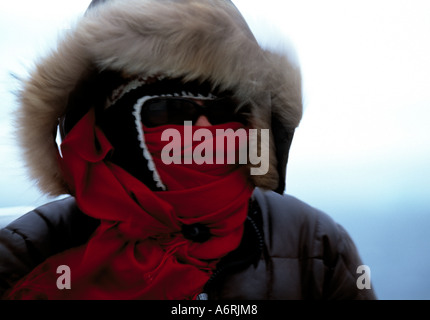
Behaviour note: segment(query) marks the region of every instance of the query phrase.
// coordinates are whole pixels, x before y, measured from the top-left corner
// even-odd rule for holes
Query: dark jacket
[[[324,300],[341,299],[376,299],[373,289],[360,289],[356,286],[359,275],[356,270],[362,263],[356,248],[347,232],[324,213],[287,194],[283,196],[271,191],[263,191],[257,188],[250,202],[248,219],[246,220],[244,237],[238,249],[232,252],[221,260],[213,276],[204,288],[210,299],[254,299],[258,300],[275,299],[320,299]],[[0,231],[0,296],[18,280],[51,255],[85,243],[97,226],[99,222],[82,213],[76,205],[74,198],[69,197],[42,206],[17,219]]]

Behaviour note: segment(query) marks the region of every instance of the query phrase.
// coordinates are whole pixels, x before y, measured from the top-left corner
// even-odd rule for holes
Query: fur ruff
[[[18,136],[30,174],[42,191],[53,196],[69,192],[58,164],[58,149],[55,139],[59,118],[65,114],[69,96],[76,86],[89,76],[90,69],[122,71],[126,76],[162,74],[171,77],[183,77],[187,80],[207,80],[219,88],[232,90],[239,101],[251,105],[251,125],[257,129],[271,129],[271,117],[278,118],[287,130],[292,131],[298,126],[302,115],[302,99],[300,69],[285,55],[262,49],[258,44],[239,12],[228,0],[164,0],[113,0],[90,9],[60,41],[55,50],[37,63],[28,80],[24,81],[20,94],[20,104],[17,121]],[[256,186],[267,189],[275,189],[279,179],[272,135],[270,141],[270,164],[268,174],[250,177]]]

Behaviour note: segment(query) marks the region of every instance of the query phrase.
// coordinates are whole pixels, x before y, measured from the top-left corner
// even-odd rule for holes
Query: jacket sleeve
[[[273,263],[279,263],[280,258],[284,259],[283,266],[274,267],[276,279],[289,278],[283,286],[287,288],[292,287],[301,293],[295,298],[315,300],[372,300],[376,297],[369,271],[364,265],[357,248],[349,233],[329,215],[289,195],[278,195],[271,192],[263,192],[259,197],[263,211],[267,211],[265,225],[265,235],[267,239],[268,249],[272,257],[276,257]],[[274,287],[281,286],[274,283]]]
[[[73,197],[64,198],[47,204],[25,214],[9,224],[4,228],[0,230],[0,296],[15,283],[48,257],[72,247],[85,243],[98,224],[98,221],[82,213],[78,208]]]
[[[335,222],[329,217],[320,213],[321,217],[317,222],[315,233],[316,250],[320,252],[324,269],[324,276],[322,290],[322,298],[325,300],[338,300],[342,299],[353,300],[374,300],[376,297],[370,275],[370,269],[363,262],[356,246],[349,234],[343,227]]]
[[[330,216],[323,212],[295,199],[295,205],[300,207],[298,211],[302,217],[300,227],[301,232],[300,255],[303,259],[301,264],[304,275],[302,286],[306,296],[311,299],[328,300],[374,300],[376,297],[373,286],[371,282],[370,271],[364,264],[355,243],[348,232]]]

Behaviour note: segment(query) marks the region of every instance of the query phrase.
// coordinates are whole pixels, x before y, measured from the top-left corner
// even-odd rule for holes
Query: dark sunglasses
[[[157,97],[146,100],[141,109],[141,122],[147,127],[155,127],[169,124],[178,125],[183,125],[185,121],[190,121],[194,124],[201,115],[205,115],[211,124],[215,125],[237,121],[245,124],[244,116],[236,112],[237,104],[232,98],[219,98],[211,100],[201,100],[203,104],[201,105],[192,99],[180,97]]]

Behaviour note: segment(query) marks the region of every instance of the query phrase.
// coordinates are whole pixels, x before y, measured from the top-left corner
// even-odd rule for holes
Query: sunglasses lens
[[[236,121],[237,116],[235,112],[236,106],[231,99],[217,99],[209,102],[206,110],[206,114],[211,124],[216,125],[225,123],[233,121]]]
[[[175,98],[155,98],[147,100],[142,108],[141,115],[143,124],[147,127],[155,127],[169,124],[178,125],[183,125],[185,121],[191,121],[195,122],[200,115],[205,115],[211,124],[216,125],[234,121],[241,121],[240,117],[235,113],[236,105],[233,100],[225,98],[205,101],[203,106],[200,106],[195,102],[191,100],[183,98]]]
[[[141,116],[143,124],[148,127],[154,127],[158,126],[163,125],[168,122],[168,113],[166,105],[163,100],[150,100],[145,103],[141,113]]]
[[[164,98],[155,98],[147,101],[144,105],[142,111],[142,121],[145,126],[150,127],[162,126],[167,124],[180,125],[185,121],[194,119],[196,112],[197,112],[196,107],[192,102],[184,99]]]

